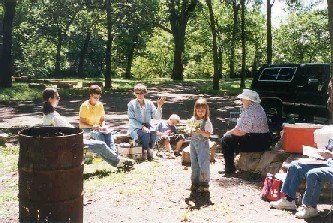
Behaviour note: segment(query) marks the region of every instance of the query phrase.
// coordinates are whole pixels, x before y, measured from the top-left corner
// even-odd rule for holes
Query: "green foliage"
[[[323,11],[304,11],[292,13],[288,18],[287,23],[283,25],[277,30],[276,29],[273,36],[275,42],[274,47],[275,56],[274,61],[277,62],[312,63],[318,62],[321,63],[330,61],[330,50],[328,25],[327,14],[327,10]]]
[[[158,9],[158,0],[134,0],[126,2],[120,0],[114,2],[113,6],[115,22],[114,27],[114,33],[116,33],[113,43],[114,47],[114,58],[116,58],[115,62],[116,66],[122,67],[124,71],[127,67],[132,65],[132,58],[134,54],[140,55],[141,54],[140,50],[144,49],[148,40],[152,34],[153,28],[156,22],[156,16]]]
[[[13,33],[13,53],[15,73],[37,78],[48,78],[54,75],[69,76],[81,78],[88,77],[102,77],[105,71],[105,56],[107,33],[105,2],[101,0],[85,1],[75,0],[69,5],[66,0],[52,1],[40,1],[22,0],[17,2]],[[173,66],[174,46],[172,35],[166,30],[171,29],[169,20],[168,1],[148,0],[141,1],[137,0],[123,1],[117,0],[112,2],[112,34],[111,67],[114,77],[121,76],[131,69],[131,74],[136,79],[157,78],[167,78],[171,75]],[[274,30],[273,35],[273,62],[329,62],[329,43],[327,11],[313,11],[310,4],[303,8],[299,5],[291,10],[287,22]],[[188,79],[193,78],[211,78],[213,74],[212,41],[209,23],[209,14],[205,3],[201,0],[189,21],[186,32],[185,51],[182,58],[184,65],[184,77]],[[238,28],[236,36],[232,36],[233,26],[233,10],[229,1],[212,0],[213,9],[217,22],[218,47],[222,52],[222,75],[226,77],[229,73],[229,65],[231,60],[235,61],[236,74],[240,72],[241,62],[240,32]],[[264,14],[260,9],[260,4],[264,1],[249,1],[246,8],[246,49],[247,53],[246,66],[248,70],[255,69],[266,61],[266,19]],[[61,45],[59,62],[60,66],[60,73],[53,74],[56,64],[57,45],[59,50]],[[230,47],[235,40],[235,58],[230,57]],[[80,59],[83,60],[83,70],[78,74]],[[0,17],[4,15],[3,8],[0,4]],[[182,5],[177,5],[176,10],[180,9]],[[86,51],[83,50],[86,43]]]
[[[40,98],[41,92],[40,90],[36,89],[29,88],[27,84],[21,83],[15,83],[14,82],[13,87],[10,88],[0,89],[0,101],[22,100],[30,100]]]
[[[164,32],[159,29],[155,29],[151,38],[147,43],[145,51],[142,51],[141,55],[136,57],[133,63],[133,72],[136,78],[164,77],[170,77],[172,70],[172,63],[173,55],[172,51],[173,47],[172,37],[171,34]]]

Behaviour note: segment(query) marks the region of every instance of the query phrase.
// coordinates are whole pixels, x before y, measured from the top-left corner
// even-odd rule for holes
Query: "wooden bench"
[[[92,85],[97,85],[101,87],[103,87],[103,82],[82,82],[82,87],[90,87]]]

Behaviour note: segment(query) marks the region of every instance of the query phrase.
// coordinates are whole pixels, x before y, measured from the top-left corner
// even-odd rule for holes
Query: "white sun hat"
[[[249,100],[255,103],[260,103],[261,101],[257,92],[253,91],[249,89],[243,89],[243,92],[237,96],[238,97],[236,98]]]

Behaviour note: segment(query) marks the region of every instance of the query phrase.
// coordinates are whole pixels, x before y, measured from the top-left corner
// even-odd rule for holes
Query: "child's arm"
[[[211,134],[212,133],[208,131],[204,131],[199,129],[195,131],[197,132],[195,133],[200,134],[204,137],[209,138]]]

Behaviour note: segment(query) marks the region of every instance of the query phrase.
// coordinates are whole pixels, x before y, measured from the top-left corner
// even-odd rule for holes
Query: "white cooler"
[[[320,149],[325,149],[326,145],[327,145],[330,138],[333,138],[333,125],[327,125],[320,129],[315,130],[314,133],[314,140],[317,145],[317,148]]]

